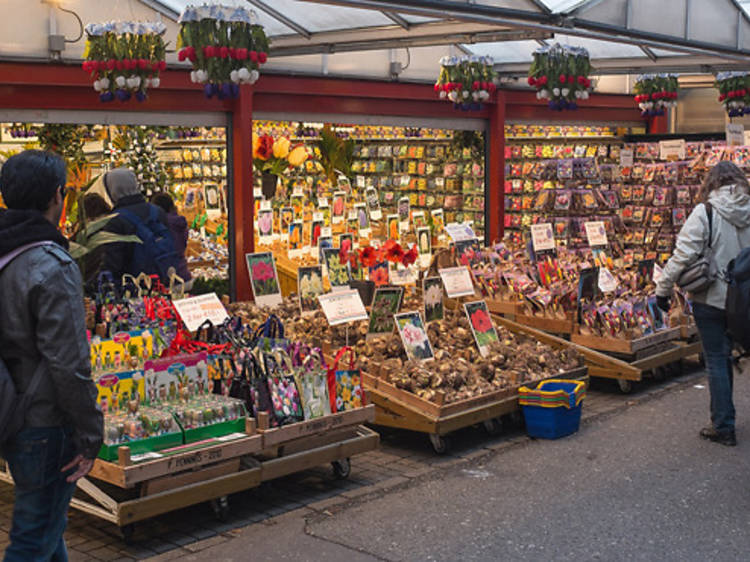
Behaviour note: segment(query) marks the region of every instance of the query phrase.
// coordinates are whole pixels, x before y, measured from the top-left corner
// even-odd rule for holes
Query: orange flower
[[[254,147],[254,152],[253,157],[261,160],[266,161],[270,158],[273,153],[274,139],[269,135],[263,135],[257,138],[257,143]]]

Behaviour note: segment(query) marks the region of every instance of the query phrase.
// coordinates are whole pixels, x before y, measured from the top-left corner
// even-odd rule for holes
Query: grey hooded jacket
[[[724,310],[728,285],[721,277],[729,262],[736,257],[743,248],[750,247],[750,195],[744,190],[731,185],[726,185],[710,193],[709,200],[713,208],[712,222],[713,226],[712,247],[714,258],[720,277],[705,293],[690,295],[693,301],[709,305]],[[708,221],[705,204],[698,204],[692,212],[678,235],[674,252],[664,269],[664,273],[657,284],[656,291],[657,296],[671,296],[674,284],[685,269],[699,259],[708,244]]]
[[[30,249],[12,261],[0,276],[0,350],[18,391],[24,392],[41,361],[45,361],[43,378],[26,414],[25,427],[70,426],[73,430],[73,439],[78,452],[87,458],[96,458],[102,443],[103,417],[96,401],[97,391],[91,377],[90,355],[86,332],[81,277],[77,264],[63,248],[55,244]]]

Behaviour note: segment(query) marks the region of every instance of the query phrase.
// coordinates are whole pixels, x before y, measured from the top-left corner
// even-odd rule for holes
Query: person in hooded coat
[[[683,272],[700,258],[708,245],[709,227],[706,202],[710,203],[712,215],[712,233],[711,246],[718,273],[724,272],[730,262],[745,248],[750,247],[750,186],[743,172],[730,161],[722,161],[709,171],[701,188],[700,203],[695,207],[678,235],[674,252],[656,286],[657,305],[668,312],[674,284]],[[736,446],[735,421],[735,409],[732,396],[733,390],[732,343],[727,334],[727,321],[725,307],[727,284],[720,274],[706,292],[689,295],[694,317],[701,338],[709,380],[711,424],[699,431],[702,438],[728,446]]]

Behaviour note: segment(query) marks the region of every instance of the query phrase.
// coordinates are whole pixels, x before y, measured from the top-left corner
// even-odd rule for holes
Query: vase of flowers
[[[528,84],[537,89],[537,99],[548,100],[549,108],[556,111],[569,110],[577,110],[579,100],[587,100],[593,88],[589,76],[591,68],[588,51],[584,48],[556,45],[544,46],[534,52],[533,61],[530,67],[528,77]]]
[[[443,57],[440,62],[441,66],[440,74],[434,88],[441,98],[453,103],[456,108],[463,110],[480,110],[483,102],[487,101],[496,89],[498,77],[493,67],[494,62],[491,57],[473,56],[465,56],[463,57]]]
[[[678,76],[675,74],[646,74],[638,76],[634,88],[636,93],[635,100],[642,112],[642,116],[657,116],[664,115],[669,108],[676,107],[678,95]]]
[[[738,117],[750,113],[750,73],[743,71],[734,71],[730,72],[724,72],[717,74],[715,83],[714,85],[719,92],[719,102],[723,104],[727,112],[729,117]]]
[[[95,91],[99,93],[100,101],[109,102],[116,99],[124,103],[133,97],[140,102],[146,101],[148,88],[155,88],[160,86],[159,72],[166,69],[165,55],[166,49],[163,37],[167,27],[161,22],[136,23],[132,22],[111,22],[104,24],[90,24],[86,26],[87,40],[82,68],[89,73],[94,80],[93,85]]]
[[[178,58],[182,61],[190,61],[194,67],[191,73],[191,81],[203,85],[206,97],[210,98],[215,95],[220,99],[238,97],[240,84],[253,84],[259,79],[261,66],[267,62],[269,43],[262,26],[257,24],[255,13],[240,6],[227,6],[212,4],[195,7],[190,5],[184,10],[179,19],[181,27],[178,37]]]
[[[298,167],[304,163],[308,157],[307,149],[302,145],[292,146],[290,140],[285,137],[274,138],[266,134],[260,136],[253,134],[253,164],[256,170],[261,173],[262,188],[264,197],[269,200],[275,195],[278,178],[290,168]]]

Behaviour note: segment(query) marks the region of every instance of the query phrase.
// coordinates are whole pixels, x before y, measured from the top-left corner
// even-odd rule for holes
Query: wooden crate
[[[608,352],[630,355],[665,342],[673,341],[680,338],[680,327],[667,329],[635,339],[615,338],[581,334],[580,332],[572,333],[571,338],[571,342],[593,349]]]
[[[340,429],[354,426],[373,421],[375,416],[375,409],[373,405],[367,405],[357,409],[333,414],[319,418],[273,428],[268,427],[268,415],[259,414],[258,429],[263,438],[263,448],[266,449],[283,444],[287,442]]]

